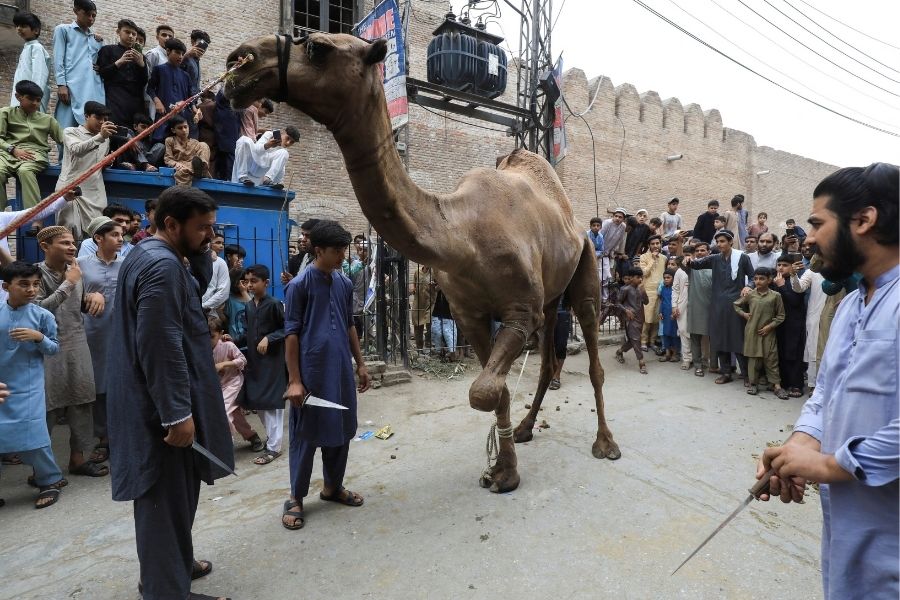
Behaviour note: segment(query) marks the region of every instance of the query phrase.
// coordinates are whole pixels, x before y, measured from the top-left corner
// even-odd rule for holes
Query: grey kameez
[[[712,273],[708,270],[692,270],[687,272],[690,278],[690,284],[688,288],[687,331],[692,334],[705,336],[709,334],[709,313],[711,297]]]
[[[95,388],[92,364],[83,321],[82,308],[84,291],[82,281],[72,284],[65,280],[65,273],[57,273],[43,262],[39,263],[41,286],[36,300],[37,304],[53,313],[58,325],[59,354],[45,357],[45,382],[47,410],[90,403],[95,401]]]

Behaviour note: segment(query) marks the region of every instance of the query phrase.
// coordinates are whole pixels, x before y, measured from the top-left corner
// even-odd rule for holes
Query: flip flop
[[[38,488],[43,487],[51,487],[56,489],[60,489],[68,485],[67,479],[63,478],[56,482],[47,486],[39,486],[35,480],[34,475],[30,475],[26,480],[28,485],[32,487]]]
[[[50,487],[42,487],[36,499],[35,504],[35,509],[42,509],[51,506],[57,502],[61,493],[59,489]],[[51,498],[50,502],[43,504],[38,504],[39,500]]]
[[[783,400],[788,399],[789,397],[788,393],[782,388],[781,388],[775,391],[775,393],[776,397]]]
[[[86,461],[74,469],[69,468],[69,473],[72,475],[79,475],[93,477],[103,477],[109,475],[109,467],[88,461]]]
[[[616,361],[620,363],[620,364],[624,364],[625,363],[624,354],[620,352],[616,352],[615,357]]]
[[[752,395],[757,395],[758,393],[758,389],[757,385],[755,385],[751,384],[746,391],[747,394]]]
[[[640,365],[639,368],[639,372],[642,374],[648,374],[648,372],[646,368],[646,365]]]
[[[109,453],[110,453],[108,444],[98,444],[94,449],[93,453],[88,460],[93,463],[101,463],[106,462],[109,458]]]
[[[253,464],[260,465],[264,465],[270,463],[282,455],[280,454],[282,453],[269,450],[253,459]]]
[[[560,389],[561,385],[560,381],[557,379],[551,379],[551,380],[549,384],[549,389],[552,390],[556,390]]]
[[[299,511],[291,510],[300,506],[300,502],[289,500],[284,502],[282,518],[282,526],[289,530],[298,530],[303,528],[305,524],[304,512],[301,507]],[[297,519],[297,520],[293,526],[287,525],[284,521],[284,516],[288,516]]]
[[[248,440],[251,444],[250,448],[252,452],[262,452],[265,448],[265,443],[260,439],[258,435]]]
[[[320,499],[324,501],[335,502],[352,507],[358,507],[363,505],[364,499],[356,493],[350,491],[345,488],[342,488],[329,496],[324,495],[324,492],[320,493]],[[342,496],[342,492],[347,491],[347,496]]]
[[[732,376],[728,375],[722,375],[715,380],[715,384],[726,384],[732,382],[733,380]]]
[[[191,579],[194,580],[207,576],[213,569],[213,565],[210,561],[193,559]]]
[[[4,454],[0,460],[4,466],[5,465],[14,466],[23,464],[18,454]]]

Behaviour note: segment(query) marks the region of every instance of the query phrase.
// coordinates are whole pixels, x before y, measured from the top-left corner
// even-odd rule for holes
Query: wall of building
[[[616,206],[662,212],[669,197],[678,196],[682,200],[680,211],[690,226],[711,197],[727,203],[735,193],[744,193],[751,214],[765,209],[776,226],[790,216],[803,221],[814,183],[838,167],[755,144],[752,135],[723,127],[720,112],[673,98],[663,99],[654,91],[639,92],[627,82],[616,86],[605,76],[588,81],[580,69],[571,69],[564,74],[564,92],[573,111],[582,112],[596,93],[597,97],[585,117],[593,132],[593,149],[588,129],[579,118],[567,119],[568,154],[557,169],[575,208],[576,217],[585,223],[596,214],[605,215]],[[157,24],[168,23],[186,43],[191,28],[206,29],[213,41],[201,65],[206,79],[224,70],[225,56],[246,38],[278,31],[282,0],[157,1],[141,3],[112,0],[101,2],[95,30],[113,44],[117,19],[127,17],[148,31],[148,48],[155,45],[154,31]],[[462,174],[473,167],[494,167],[496,158],[514,148],[513,140],[495,126],[452,115],[446,118],[411,104],[408,154],[410,175],[422,187],[436,191],[451,191]],[[338,149],[328,130],[293,109],[282,104],[264,124],[271,127],[297,124],[303,140],[292,148],[287,183],[298,192],[290,213],[299,222],[312,216],[338,219],[354,233],[364,231],[367,224],[356,202]],[[411,76],[425,80],[425,49],[446,10],[445,4],[414,0],[409,36]],[[41,38],[51,52],[51,34],[55,24],[72,21],[71,3],[65,0],[32,0],[32,10],[46,23]],[[8,98],[19,49],[6,47],[0,54],[0,97]],[[506,93],[499,100],[515,104],[515,76],[511,73]],[[682,160],[667,162],[667,155],[682,154]]]

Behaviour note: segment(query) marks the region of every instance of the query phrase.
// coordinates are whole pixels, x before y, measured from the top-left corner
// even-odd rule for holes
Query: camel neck
[[[444,234],[447,230],[445,218],[441,214],[438,197],[418,187],[409,176],[397,152],[382,90],[378,89],[363,108],[351,116],[344,114],[333,127],[332,131],[343,155],[350,179],[363,212],[374,228],[391,246],[413,261],[434,266],[444,262]]]

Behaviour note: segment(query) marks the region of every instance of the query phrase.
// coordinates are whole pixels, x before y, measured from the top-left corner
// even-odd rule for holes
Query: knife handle
[[[762,478],[758,480],[754,486],[749,489],[749,492],[753,497],[758,499],[759,496],[764,493],[768,493],[769,487],[770,477],[776,474],[775,469],[771,467]]]

